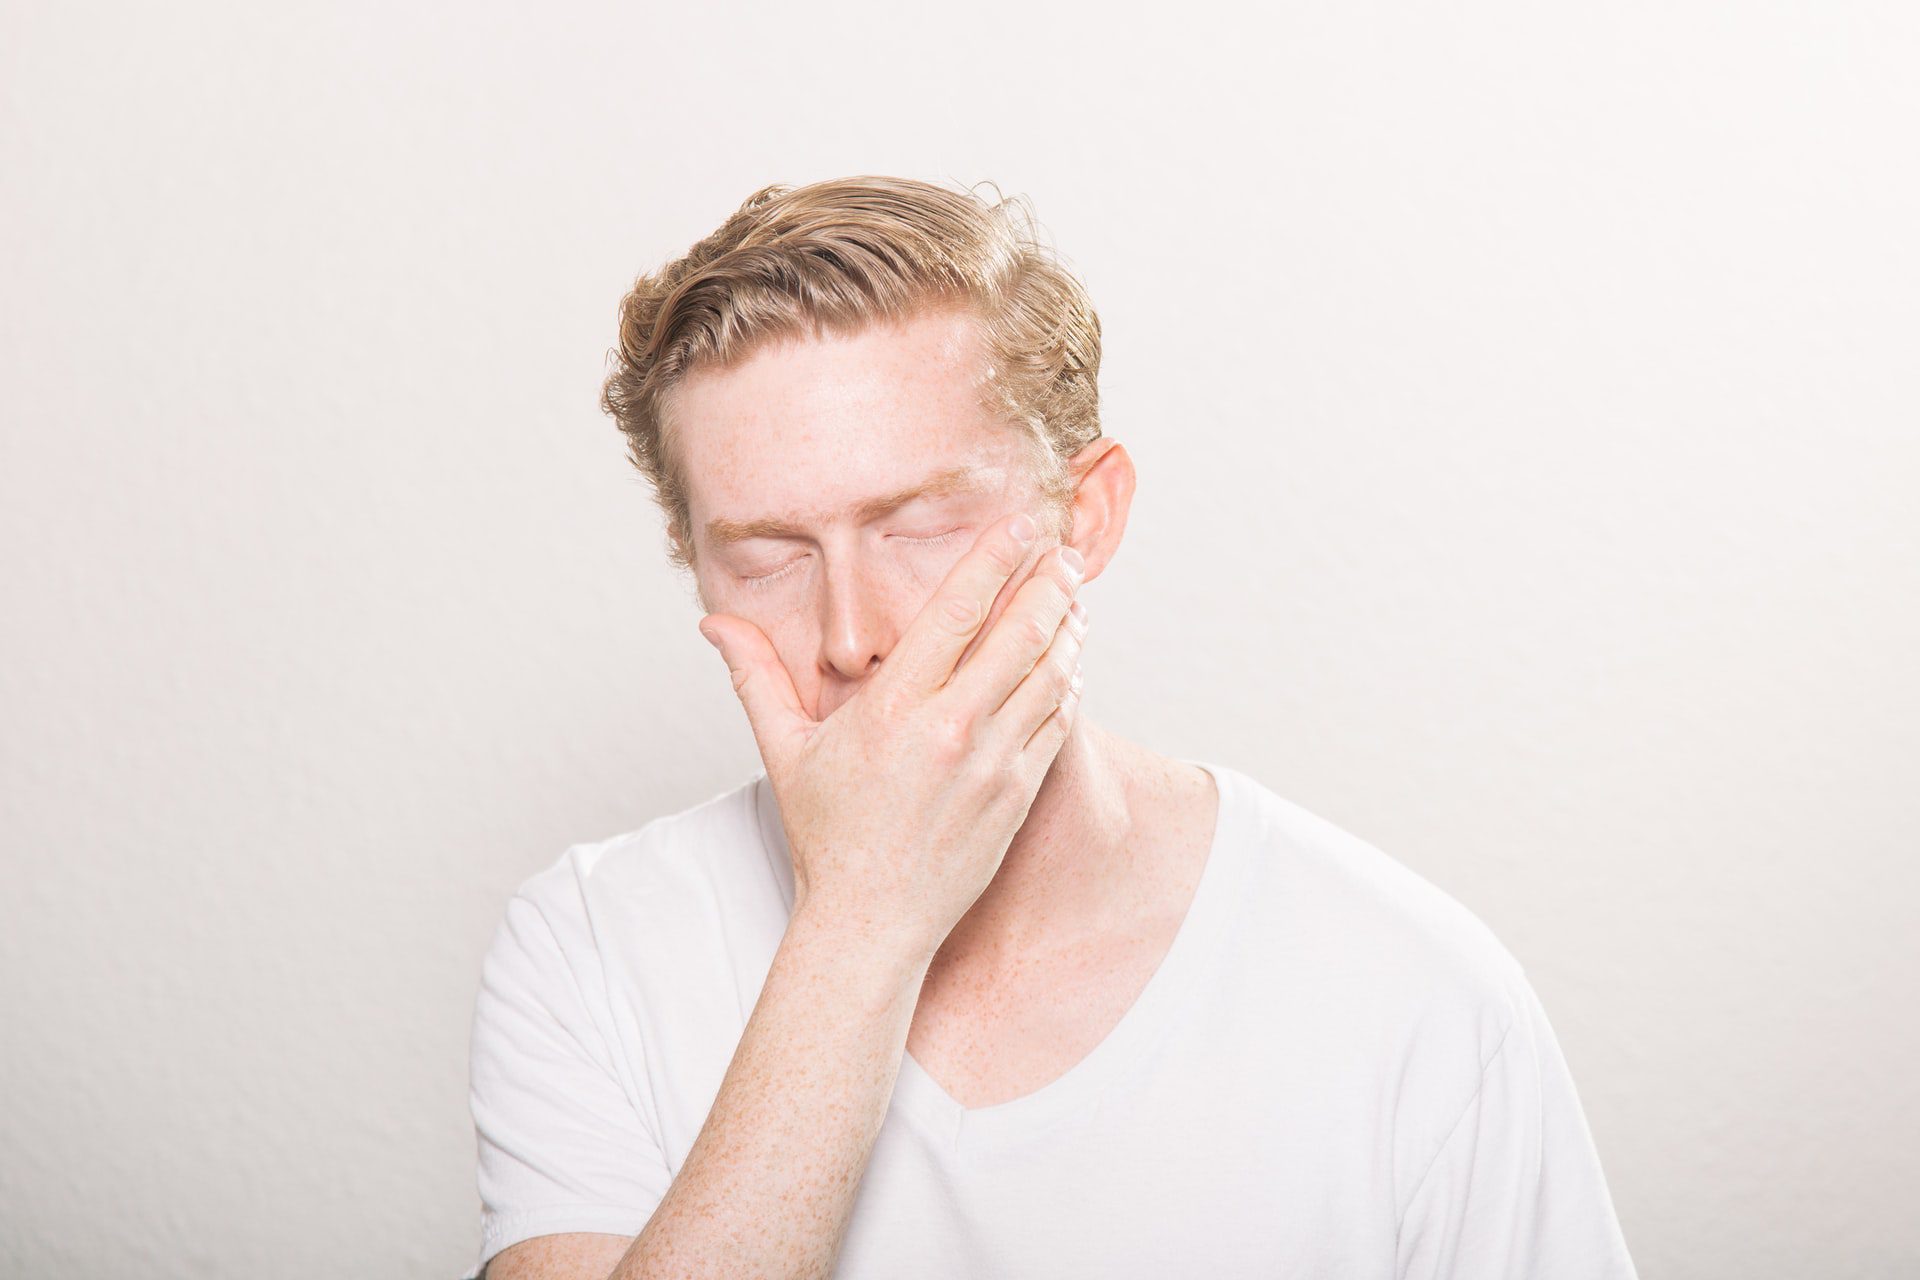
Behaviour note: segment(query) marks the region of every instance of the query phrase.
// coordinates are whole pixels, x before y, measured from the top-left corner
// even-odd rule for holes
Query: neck
[[[1158,757],[1082,719],[1077,721],[1056,757],[993,879],[941,946],[936,964],[1005,969],[1024,956],[1104,933],[1123,925],[1138,907],[1140,842],[1133,838],[1141,824],[1134,806]]]

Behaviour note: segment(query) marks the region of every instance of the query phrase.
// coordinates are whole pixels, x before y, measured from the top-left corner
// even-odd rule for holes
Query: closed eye
[[[736,574],[739,579],[757,588],[784,577],[796,566],[807,558],[803,555],[775,570],[760,574]],[[900,535],[888,535],[920,546],[931,546],[949,542],[966,531],[962,526],[937,535],[922,536]]]
[[[763,586],[771,581],[784,577],[804,557],[800,557],[777,570],[761,574],[736,574],[740,581],[747,583],[757,588]]]
[[[964,528],[956,528],[938,535],[919,537],[904,535],[894,535],[910,542],[929,545],[943,543],[949,541],[962,532]]]

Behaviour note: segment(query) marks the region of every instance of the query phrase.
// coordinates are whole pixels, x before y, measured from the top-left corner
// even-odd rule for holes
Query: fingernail
[[[1010,526],[1010,533],[1017,541],[1023,544],[1030,543],[1036,535],[1037,527],[1032,517],[1023,512],[1015,517]]]
[[[704,627],[699,629],[702,635],[716,650],[720,650],[721,644],[720,639],[715,631]]]
[[[1062,561],[1075,576],[1081,574],[1084,569],[1084,559],[1074,547],[1062,545],[1060,556]]]

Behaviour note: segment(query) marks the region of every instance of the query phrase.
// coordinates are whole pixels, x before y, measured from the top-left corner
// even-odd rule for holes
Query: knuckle
[[[1045,686],[1050,695],[1051,701],[1056,705],[1064,701],[1073,688],[1074,683],[1072,674],[1058,663],[1050,662],[1045,667]]]
[[[949,594],[944,596],[936,612],[944,624],[957,634],[963,634],[976,628],[981,618],[981,605],[973,595]]]
[[[1043,649],[1051,643],[1052,635],[1044,623],[1036,616],[1028,615],[1023,618],[1023,637],[1029,646]]]
[[[930,727],[931,749],[941,763],[951,766],[963,762],[970,753],[973,740],[973,729],[970,717],[957,711],[937,715]]]
[[[996,539],[987,541],[984,554],[988,563],[1003,576],[1011,575],[1018,567],[1025,557],[1025,548],[1013,543],[1008,539]]]

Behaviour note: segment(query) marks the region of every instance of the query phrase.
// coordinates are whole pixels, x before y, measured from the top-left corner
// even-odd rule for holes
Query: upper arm
[[[480,1273],[479,1280],[606,1280],[630,1247],[633,1237],[601,1233],[578,1232],[537,1236],[509,1246],[497,1254]]]
[[[599,965],[582,907],[555,895],[544,907],[518,893],[510,900],[485,959],[472,1030],[470,1099],[477,1141],[482,1261],[534,1237],[579,1238],[629,1240],[638,1235],[670,1187],[671,1177],[658,1135],[624,1088]]]
[[[1463,1273],[1505,1280],[1630,1280],[1636,1275],[1620,1229],[1595,1146],[1565,1058],[1534,990],[1522,979],[1515,1019],[1483,1072],[1480,1083],[1404,1208],[1400,1225],[1396,1276],[1401,1280],[1428,1280]]]

